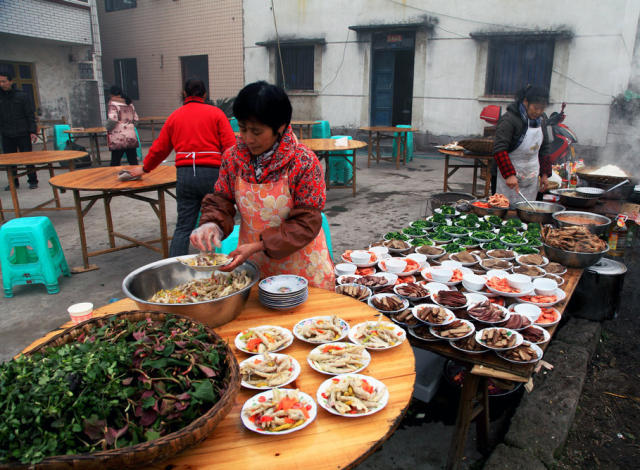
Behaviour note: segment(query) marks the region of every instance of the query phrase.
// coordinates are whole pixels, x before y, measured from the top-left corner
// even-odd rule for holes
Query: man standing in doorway
[[[28,152],[32,150],[32,144],[37,138],[37,130],[33,106],[25,93],[15,87],[12,73],[5,71],[0,71],[0,132],[2,139],[3,153]],[[38,187],[37,175],[33,166],[27,166],[29,189],[34,189]],[[15,186],[19,186],[18,178],[15,178]],[[8,185],[5,190],[9,189]]]

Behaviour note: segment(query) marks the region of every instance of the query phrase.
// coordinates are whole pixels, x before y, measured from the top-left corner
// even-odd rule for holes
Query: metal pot
[[[592,207],[596,205],[598,201],[598,197],[589,197],[580,195],[572,188],[564,188],[562,189],[554,189],[549,191],[549,193],[555,195],[559,196],[560,200],[559,199],[560,204],[567,206],[579,208],[587,208]]]
[[[596,321],[601,321],[615,318],[620,302],[620,296],[627,268],[623,263],[603,257],[597,264],[585,269],[567,308],[574,316]]]
[[[590,232],[596,235],[601,236],[607,233],[612,222],[608,217],[590,212],[576,211],[562,211],[557,213],[552,214],[552,216],[554,223],[557,227],[582,226],[586,226]],[[562,220],[562,216],[578,216],[583,218],[592,219],[594,223],[588,224],[573,223],[568,221]],[[594,222],[600,222],[597,224]]]
[[[524,202],[518,202],[514,204],[518,216],[522,221],[529,222],[537,222],[541,224],[551,224],[553,221],[552,214],[555,212],[564,211],[565,207],[560,204],[547,202],[531,201],[531,205],[536,209],[534,210],[530,207],[528,203],[523,201]]]
[[[169,289],[192,280],[210,277],[211,273],[194,270],[178,261],[179,256],[154,262],[136,269],[126,276],[122,284],[122,288],[125,294],[134,301],[141,310],[150,310],[184,315],[206,324],[211,327],[216,327],[227,323],[235,318],[243,308],[251,289],[260,280],[260,274],[256,265],[248,261],[235,269],[239,270],[245,270],[251,279],[250,284],[239,291],[227,296],[212,300],[185,304],[169,304],[150,302],[146,299],[151,298],[156,292],[162,289]]]
[[[580,268],[586,268],[596,264],[609,250],[608,244],[606,245],[606,249],[600,252],[590,253],[569,251],[551,246],[543,242],[545,254],[549,260],[557,262],[567,267]]]
[[[603,199],[626,200],[630,198],[634,190],[635,182],[629,182],[617,188],[612,191],[605,193],[600,196]],[[612,187],[615,184],[604,183],[591,181],[589,185],[593,187],[600,188],[606,190]]]

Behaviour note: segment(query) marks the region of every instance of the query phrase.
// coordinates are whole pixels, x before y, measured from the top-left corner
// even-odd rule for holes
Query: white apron
[[[510,160],[515,169],[520,191],[528,200],[532,201],[536,199],[538,188],[539,163],[538,154],[543,140],[542,127],[537,127],[533,128],[529,127],[522,142],[516,149],[509,153]],[[513,190],[509,188],[498,170],[496,192],[503,194],[507,197],[512,205],[517,202],[521,202],[522,198]]]

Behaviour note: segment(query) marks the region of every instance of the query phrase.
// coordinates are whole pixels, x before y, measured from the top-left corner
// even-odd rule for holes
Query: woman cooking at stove
[[[543,113],[548,101],[546,90],[536,86],[529,85],[516,94],[516,101],[508,106],[506,113],[501,116],[498,122],[494,141],[493,154],[499,170],[496,188],[496,193],[504,194],[512,204],[523,199],[517,194],[519,190],[528,200],[535,200],[538,192],[542,192],[546,189],[548,177],[552,174],[551,162],[548,156],[549,150],[549,141],[547,133],[546,117]]]
[[[238,248],[229,254],[233,259],[232,263],[220,269],[229,272],[249,258],[257,264],[263,277],[279,274],[295,274],[305,277],[311,286],[334,289],[334,273],[323,230],[321,212],[325,205],[326,191],[322,169],[313,151],[298,143],[290,127],[292,108],[287,94],[279,87],[260,81],[248,85],[240,91],[234,102],[233,111],[239,125],[240,137],[235,145],[224,154],[219,177],[213,193],[206,196],[202,204],[201,226],[192,232],[191,241],[196,248],[210,251],[233,231],[236,206],[241,218]]]

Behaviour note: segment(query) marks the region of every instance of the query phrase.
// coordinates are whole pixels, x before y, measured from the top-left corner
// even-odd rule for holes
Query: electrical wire
[[[276,40],[278,52],[280,67],[282,78],[283,88],[287,89],[286,88],[284,69],[282,55],[281,51],[279,35],[277,25],[275,10],[274,4],[273,0],[271,0],[271,6],[273,17],[274,25],[276,36]]]
[[[341,61],[338,67],[334,76],[319,92],[320,93],[321,93],[327,89],[336,79],[343,65],[346,53],[346,50],[349,39],[350,30],[348,28],[347,31],[347,35],[344,46]]]

